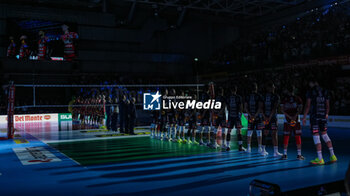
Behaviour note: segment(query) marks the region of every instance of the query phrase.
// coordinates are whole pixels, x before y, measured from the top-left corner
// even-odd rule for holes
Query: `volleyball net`
[[[7,93],[8,97],[7,104],[7,114],[0,117],[0,123],[6,123],[7,127],[7,136],[0,135],[2,139],[6,138],[11,139],[14,135],[16,124],[30,122],[67,121],[72,121],[74,125],[81,129],[90,128],[100,128],[105,126],[107,114],[114,113],[128,112],[130,104],[136,108],[137,112],[137,124],[142,125],[146,125],[150,120],[150,112],[143,109],[143,94],[158,92],[161,94],[168,93],[173,95],[194,96],[198,96],[203,92],[207,85],[203,84],[124,84],[102,85],[67,85],[45,84],[14,84],[12,81],[7,88]]]

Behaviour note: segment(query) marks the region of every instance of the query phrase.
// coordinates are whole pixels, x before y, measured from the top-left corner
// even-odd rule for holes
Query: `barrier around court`
[[[57,122],[59,123],[65,121],[72,121],[72,114],[70,113],[47,113],[45,114],[32,114],[14,115],[14,123],[35,122]],[[349,128],[350,126],[350,116],[342,116],[330,115],[328,121],[328,126],[330,127]],[[285,122],[285,118],[283,114],[278,114],[277,116],[278,120],[278,124],[282,124]],[[0,115],[0,124],[4,124],[7,123],[7,115]],[[244,117],[242,115],[242,122],[245,127],[247,123],[247,117],[245,114]],[[307,121],[306,126],[309,126],[309,117],[307,117]],[[300,116],[301,120],[302,116]]]

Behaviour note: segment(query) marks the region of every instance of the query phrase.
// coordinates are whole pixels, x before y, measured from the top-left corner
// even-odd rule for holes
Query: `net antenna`
[[[8,100],[7,117],[7,138],[9,139],[13,139],[15,130],[14,127],[14,119],[15,101],[15,86],[13,81],[10,81],[9,85],[8,86]]]

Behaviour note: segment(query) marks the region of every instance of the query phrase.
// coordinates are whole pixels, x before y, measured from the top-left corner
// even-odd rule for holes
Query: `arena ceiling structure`
[[[126,1],[139,4],[147,4],[153,7],[154,9],[163,10],[167,8],[175,7],[178,11],[193,10],[201,11],[205,11],[209,12],[213,14],[224,14],[230,16],[238,16],[251,17],[262,16],[286,8],[298,5],[307,1],[305,0],[124,0]]]
[[[3,0],[7,3],[38,4],[49,6],[57,6],[61,7],[65,5],[77,8],[80,7],[81,9],[88,8],[98,8],[107,9],[111,6],[127,6],[130,2],[129,6],[142,5],[147,5],[160,12],[168,8],[174,8],[178,11],[185,11],[189,10],[196,11],[205,11],[211,14],[224,14],[230,16],[249,16],[247,17],[262,16],[286,8],[298,5],[311,0],[117,0],[59,0]]]
[[[88,10],[100,12],[124,13],[130,17],[132,17],[134,13],[143,9],[146,10],[153,10],[155,15],[161,14],[178,13],[180,18],[187,13],[197,13],[210,16],[221,16],[232,19],[233,18],[241,20],[247,20],[270,15],[274,13],[279,12],[298,7],[303,7],[307,9],[311,8],[313,6],[320,6],[334,2],[337,0],[3,0],[2,2],[10,4],[17,4],[61,8],[65,8],[79,10]],[[345,1],[343,0],[338,0],[338,2]]]

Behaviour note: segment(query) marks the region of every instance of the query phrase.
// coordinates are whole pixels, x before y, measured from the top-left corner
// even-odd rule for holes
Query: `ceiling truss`
[[[143,4],[147,4],[153,7],[161,10],[168,7],[175,7],[179,10],[186,9],[199,10],[203,10],[215,13],[223,13],[228,14],[233,16],[237,15],[250,16],[262,16],[275,11],[283,8],[298,5],[306,0],[125,0],[125,1]]]

